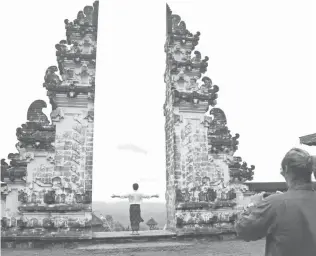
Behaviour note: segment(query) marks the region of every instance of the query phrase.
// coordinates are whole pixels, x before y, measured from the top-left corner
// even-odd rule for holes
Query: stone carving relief
[[[94,101],[95,95],[94,91],[90,92],[88,92],[88,99]]]
[[[173,47],[167,49],[169,56],[172,60],[179,62],[186,62],[190,60],[191,56],[191,50],[186,49],[182,48],[180,43],[175,43]]]
[[[183,73],[179,73],[179,75],[173,76],[173,88],[175,88],[174,93],[174,103],[177,103],[181,101],[191,102],[192,103],[197,104],[200,102],[204,102],[209,105],[214,106],[217,104],[217,92],[219,91],[219,87],[211,84],[211,80],[208,78],[203,79],[206,82],[199,87],[197,81],[197,77],[189,77]]]
[[[20,180],[25,181],[26,171],[27,173],[26,168],[27,162],[22,160],[21,162],[19,154],[12,154],[12,153],[8,155],[8,158],[11,159],[10,165],[9,166],[3,158],[1,161],[1,181],[4,182],[7,177],[9,181],[13,182],[17,180]]]
[[[174,34],[178,34],[183,35],[191,33],[186,29],[186,25],[184,21],[181,21],[181,17],[178,15],[173,15],[171,16],[172,24],[172,31]]]
[[[190,80],[187,88],[185,89],[190,92],[197,91],[199,86],[199,85],[197,81],[198,77],[190,77]]]
[[[200,123],[204,125],[204,127],[209,127],[213,119],[211,116],[204,116],[204,120]]]
[[[6,216],[1,219],[1,226],[3,230],[7,230],[9,228],[14,227],[18,227],[22,230],[20,235],[31,234],[44,235],[45,231],[43,228],[49,229],[56,228],[62,229],[65,228],[80,228],[89,227],[91,224],[92,216],[84,217],[58,216],[54,217],[33,217],[19,216],[21,217],[15,216]],[[29,228],[38,228],[38,230],[33,230]],[[52,236],[55,234],[53,232]]]
[[[50,66],[46,71],[44,79],[45,83],[45,84],[53,86],[57,86],[61,84],[62,81],[61,78],[55,73],[59,71],[58,70],[57,66]]]
[[[85,161],[86,155],[84,147],[85,145],[86,130],[88,126],[88,119],[91,119],[92,113],[83,113],[73,117],[75,122],[71,130],[64,131],[56,135],[56,166],[62,168],[62,173],[54,175],[52,179],[53,187],[55,194],[50,196],[55,203],[64,203],[68,204],[75,203],[86,203],[90,201],[91,195],[84,189],[86,177],[85,176]]]
[[[92,38],[92,35],[87,34],[80,40],[73,41],[71,45],[69,46],[67,45],[67,41],[65,40],[61,40],[58,45],[57,43],[55,46],[56,50],[57,50],[56,55],[66,57],[71,59],[72,58],[80,58],[81,55],[94,55],[95,57],[96,51],[96,42],[94,38]]]
[[[199,119],[194,120],[186,119],[186,123],[181,131],[181,144],[178,146],[181,151],[182,158],[181,163],[181,175],[179,172],[179,176],[175,178],[180,180],[180,187],[184,187],[193,188],[202,182],[203,174],[204,176],[208,173],[206,171],[209,165],[208,160],[207,149],[207,145],[205,144],[206,136],[206,132],[204,127]]]
[[[29,122],[33,122],[38,123],[42,125],[48,125],[49,123],[49,121],[47,117],[43,112],[43,108],[47,108],[47,103],[42,100],[36,100],[30,105],[27,114],[27,119]]]
[[[176,215],[177,222],[176,224],[178,228],[182,228],[183,231],[194,232],[199,228],[202,232],[205,228],[209,232],[216,234],[230,232],[234,231],[234,222],[237,217],[237,213],[233,212],[201,212],[195,211],[197,212],[177,212]]]
[[[63,109],[60,107],[59,107],[53,110],[52,111],[50,115],[52,122],[59,122],[64,119],[64,115],[65,117]]]
[[[88,84],[90,82],[89,79],[91,75],[92,77],[93,73],[89,73],[88,66],[85,62],[81,67],[81,68],[80,72],[76,74],[76,75],[80,77],[80,80],[82,84]]]
[[[80,43],[81,48],[82,50],[81,49],[82,54],[96,54],[96,41],[91,39],[91,37],[87,35],[83,38],[83,42]]]
[[[45,184],[52,184],[52,179],[54,171],[54,166],[52,165],[43,165],[43,164],[33,170],[33,181],[40,181],[40,183]]]
[[[205,57],[202,61],[202,57],[200,52],[198,51],[194,51],[194,55],[196,56],[192,57],[191,62],[194,64],[199,64],[203,62],[204,63],[206,63],[209,59],[206,55]]]
[[[183,123],[183,116],[182,115],[174,114],[173,113],[174,119],[174,123],[175,125],[179,125],[179,124]]]
[[[1,185],[1,195],[2,199],[6,199],[5,198],[12,190],[11,188],[6,185]]]
[[[67,65],[63,65],[61,69],[62,77],[63,79],[62,86],[69,86],[73,85],[78,86],[85,86],[89,85],[93,86],[94,85],[95,75],[95,63],[91,60],[87,61],[81,60],[75,65],[71,64]]]
[[[86,6],[83,11],[78,12],[77,17],[73,22],[72,22],[67,19],[63,22],[65,22],[65,26],[67,31],[76,31],[81,32],[81,35],[92,33],[97,30],[99,2],[95,1],[92,6]],[[67,42],[70,43],[71,41],[71,33],[68,33]]]
[[[254,165],[251,165],[249,168],[247,162],[243,162],[241,157],[234,157],[233,161],[231,161],[229,162],[230,174],[231,182],[242,182],[249,181],[253,180],[253,178],[255,167]]]
[[[22,153],[22,158],[25,151],[26,146],[30,146],[36,149],[53,149],[53,145],[55,134],[55,127],[49,124],[48,118],[46,116],[43,112],[42,109],[47,107],[46,103],[42,100],[38,100],[33,102],[30,106],[28,110],[27,115],[28,122],[24,124],[20,127],[16,129],[16,136],[20,142],[16,146],[18,151]]]
[[[84,134],[84,129],[88,127],[88,120],[87,116],[89,116],[89,111],[84,111],[80,114],[73,115],[75,116],[73,118],[76,122],[74,126],[73,125],[73,130],[77,131],[80,134]],[[93,110],[94,109],[90,110],[93,111]]]
[[[215,93],[218,92],[219,89],[216,85],[214,89],[214,86],[212,84],[212,80],[210,78],[205,76],[205,77],[202,78],[202,81],[203,83],[200,88],[200,93],[207,94],[213,89],[214,91],[215,89]]]
[[[85,118],[88,122],[88,123],[92,123],[94,120],[94,110],[93,109],[88,111],[87,110],[87,114]]]
[[[221,152],[224,152],[228,154],[233,154],[237,149],[239,134],[237,134],[233,137],[230,133],[227,126],[225,125],[227,124],[226,117],[224,113],[221,109],[217,108],[214,108],[210,110],[210,115],[212,119],[212,121],[209,126],[208,133],[208,143],[210,147],[210,154]]]
[[[17,150],[19,153],[14,154],[12,153],[9,154],[8,157],[11,161],[10,165],[17,165],[25,163],[25,164],[30,162],[30,161],[34,160],[34,153],[32,152],[27,152],[22,142],[18,142],[15,146]]]
[[[68,83],[70,84],[75,82],[79,83],[79,78],[75,72],[75,68],[71,68],[67,67],[68,68],[63,68],[62,76],[64,83]]]
[[[76,23],[80,25],[93,25],[93,20],[92,22],[93,16],[93,7],[91,6],[86,6],[83,11],[79,11],[77,16]]]

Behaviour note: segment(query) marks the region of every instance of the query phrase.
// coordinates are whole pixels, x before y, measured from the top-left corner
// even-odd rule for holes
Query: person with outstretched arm
[[[141,212],[140,205],[142,203],[142,199],[158,198],[160,196],[156,195],[146,195],[138,192],[139,185],[135,182],[133,185],[133,192],[125,195],[112,195],[112,198],[115,198],[128,199],[130,204],[130,210],[129,208],[130,216],[130,220],[132,232],[132,235],[139,235],[138,230],[139,232],[139,224],[144,221],[141,216]]]
[[[316,177],[315,168],[315,157],[303,150],[298,148],[293,148],[284,157],[281,164],[281,174],[285,179],[288,189],[285,193],[279,193],[265,197],[263,193],[256,195],[252,202],[252,205],[245,211],[241,215],[235,223],[235,228],[238,236],[245,241],[253,241],[261,239],[265,237],[266,239],[265,256],[316,256],[316,192],[313,187],[312,178],[312,172]]]

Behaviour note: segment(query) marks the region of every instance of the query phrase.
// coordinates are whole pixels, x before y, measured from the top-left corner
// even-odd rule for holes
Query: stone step
[[[108,244],[126,244],[149,243],[153,242],[158,243],[172,243],[177,242],[181,243],[186,242],[195,242],[229,241],[237,239],[235,233],[207,234],[177,234],[169,231],[161,230],[155,231],[140,231],[138,235],[131,235],[131,232],[97,232],[93,233],[92,239],[88,237],[56,237],[52,238],[38,237],[2,237],[1,248],[18,248],[23,249],[42,248],[72,248],[87,247],[92,248]]]

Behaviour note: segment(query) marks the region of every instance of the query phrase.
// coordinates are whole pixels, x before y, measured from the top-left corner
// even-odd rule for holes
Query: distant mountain
[[[109,203],[94,201],[92,205],[93,212],[99,217],[101,212],[103,216],[108,215],[112,215],[113,219],[121,223],[125,227],[130,226],[129,217],[129,202],[117,202]],[[165,203],[151,202],[146,202],[141,205],[141,215],[145,222],[141,224],[142,229],[147,229],[146,223],[150,218],[154,218],[154,219],[158,224],[157,226],[162,229],[166,223],[166,208]]]

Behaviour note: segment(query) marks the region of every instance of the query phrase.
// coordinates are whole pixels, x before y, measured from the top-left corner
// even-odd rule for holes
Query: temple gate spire
[[[44,84],[52,109],[50,119],[43,113],[42,109],[48,107],[44,100],[36,100],[30,106],[27,112],[27,122],[15,130],[19,142],[15,145],[19,153],[12,153],[7,156],[12,161],[8,165],[3,158],[1,163],[2,226],[1,235],[5,237],[16,236],[33,236],[48,237],[53,236],[91,238],[92,234],[91,224],[92,218],[92,180],[93,158],[94,105],[96,58],[99,2],[95,1],[92,6],[85,6],[83,10],[78,12],[77,17],[74,21],[65,20],[66,38],[55,45],[58,64],[48,67],[44,76]]]
[[[192,33],[187,29],[186,24],[179,15],[173,14],[168,4],[166,13],[167,27],[165,50],[166,56],[166,67],[164,79],[166,84],[166,98],[164,106],[166,143],[166,168],[167,186],[166,190],[167,210],[167,227],[180,233],[201,232],[211,233],[221,232],[225,229],[233,229],[232,221],[236,216],[236,195],[247,188],[241,183],[252,178],[254,166],[248,167],[246,163],[242,163],[242,158],[233,156],[237,149],[239,134],[233,136],[228,128],[225,114],[223,110],[216,107],[219,90],[219,86],[215,85],[211,79],[205,74],[207,70],[209,58],[196,49],[200,38],[200,32]],[[225,208],[225,211],[218,211],[217,208]]]

